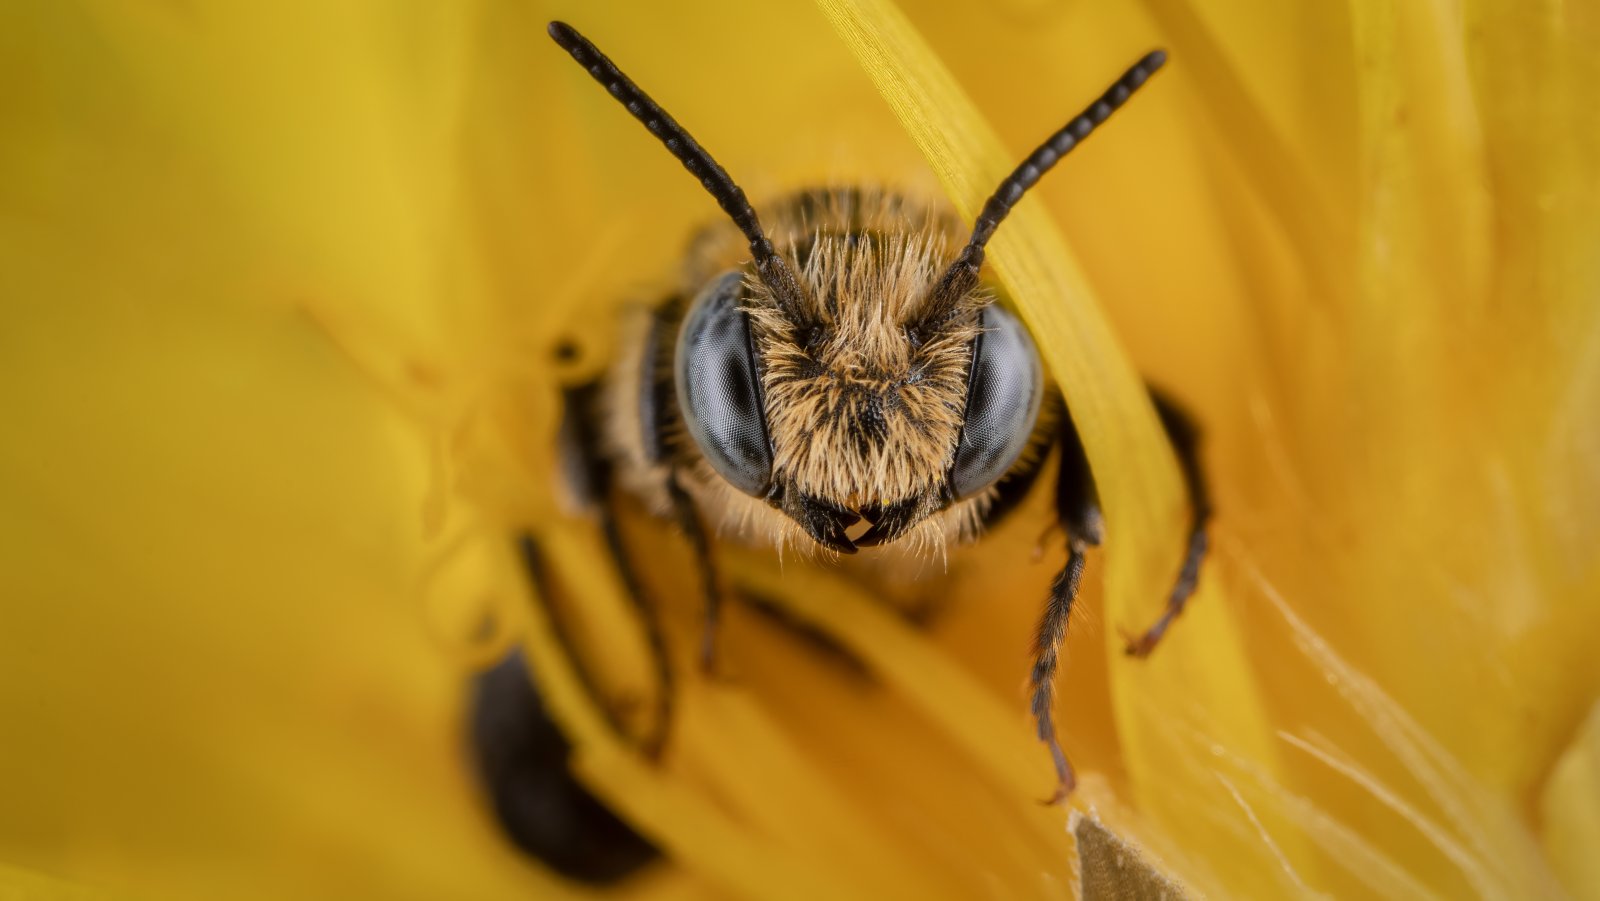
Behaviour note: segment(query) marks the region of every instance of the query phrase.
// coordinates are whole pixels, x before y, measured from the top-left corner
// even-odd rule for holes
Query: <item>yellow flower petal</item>
[[[1552,865],[1567,891],[1577,898],[1600,897],[1600,868],[1592,852],[1595,847],[1600,847],[1600,705],[1591,712],[1574,742],[1559,758],[1540,798],[1542,826]]]

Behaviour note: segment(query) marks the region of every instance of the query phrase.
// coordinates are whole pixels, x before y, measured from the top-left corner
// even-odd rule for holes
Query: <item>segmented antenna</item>
[[[728,174],[694,138],[585,37],[564,22],[554,21],[547,26],[549,35],[661,142],[703,186],[747,238],[760,276],[773,292],[781,309],[792,320],[799,322],[801,290],[794,275],[762,230],[756,213],[742,190]]]
[[[947,316],[964,296],[976,286],[985,255],[985,247],[997,228],[1028,189],[1035,185],[1059,160],[1082,142],[1116,110],[1166,62],[1166,52],[1158,50],[1149,53],[1132,66],[1093,103],[1047,139],[1006,178],[987,201],[976,219],[969,241],[933,291],[926,319],[933,320]]]

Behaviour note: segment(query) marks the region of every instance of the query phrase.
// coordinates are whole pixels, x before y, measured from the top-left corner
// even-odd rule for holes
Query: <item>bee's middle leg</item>
[[[1199,570],[1208,548],[1207,525],[1211,514],[1209,494],[1198,456],[1199,430],[1190,417],[1173,401],[1153,389],[1150,393],[1166,434],[1178,457],[1191,509],[1190,529],[1184,559],[1178,576],[1170,592],[1163,612],[1151,626],[1138,636],[1127,636],[1126,654],[1143,659],[1152,652],[1176,617],[1182,613],[1197,585]]]

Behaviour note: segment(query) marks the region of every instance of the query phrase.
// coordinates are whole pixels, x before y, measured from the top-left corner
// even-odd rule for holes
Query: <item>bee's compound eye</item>
[[[693,440],[721,476],[739,490],[756,497],[765,496],[771,479],[772,453],[766,430],[755,356],[746,315],[738,306],[744,276],[732,271],[713,280],[693,302],[678,335],[675,363],[675,383],[678,402]]]
[[[982,310],[980,324],[983,331],[974,344],[964,422],[949,480],[951,491],[959,500],[975,495],[997,482],[1014,464],[1027,445],[1040,411],[1043,394],[1042,368],[1034,344],[1024,325],[1014,315],[992,304]]]

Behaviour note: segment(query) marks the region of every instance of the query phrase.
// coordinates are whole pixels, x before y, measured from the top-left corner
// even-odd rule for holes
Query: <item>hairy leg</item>
[[[1080,441],[1069,420],[1064,419],[1056,502],[1058,520],[1066,535],[1067,561],[1054,580],[1046,606],[1037,627],[1034,646],[1034,663],[1030,674],[1031,710],[1036,720],[1038,737],[1049,748],[1058,778],[1057,788],[1047,803],[1059,803],[1068,796],[1076,783],[1073,771],[1059,740],[1053,714],[1055,678],[1073,604],[1078,592],[1088,547],[1098,545],[1101,539],[1101,517],[1094,485]]]
[[[1199,432],[1192,420],[1175,402],[1153,389],[1151,395],[1167,435],[1177,454],[1188,494],[1191,510],[1191,522],[1185,557],[1179,574],[1169,594],[1164,611],[1152,625],[1139,636],[1129,638],[1126,649],[1128,655],[1141,658],[1148,656],[1160,641],[1176,617],[1180,615],[1196,587],[1200,568],[1208,547],[1207,524],[1211,514],[1209,495],[1198,457]]]

